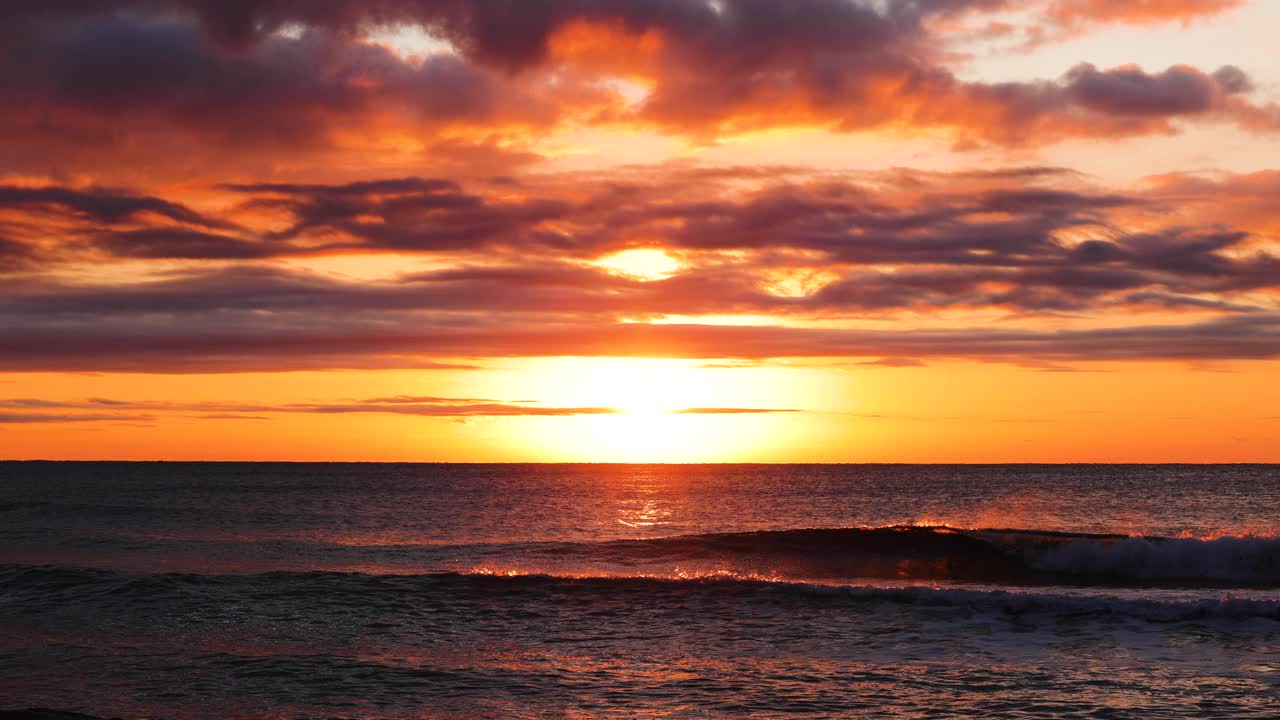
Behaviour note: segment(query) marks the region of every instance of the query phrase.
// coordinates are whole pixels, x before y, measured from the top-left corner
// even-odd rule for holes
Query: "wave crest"
[[[1250,536],[1207,539],[1140,537],[1033,530],[986,529],[971,530],[940,526],[900,525],[876,528],[803,529],[700,535],[593,543],[557,543],[526,547],[520,554],[521,566],[535,572],[553,560],[562,568],[569,557],[596,567],[622,568],[693,567],[695,573],[726,572],[747,577],[832,580],[863,578],[1028,585],[1174,586],[1280,588],[1280,538]]]
[[[1229,592],[1211,596],[1199,591],[1121,591],[874,584],[821,584],[716,574],[693,577],[574,577],[496,572],[378,575],[344,572],[276,572],[251,575],[156,574],[140,575],[54,566],[0,566],[0,581],[9,591],[0,594],[0,609],[8,605],[23,612],[41,614],[57,608],[74,608],[77,613],[127,609],[131,613],[186,603],[201,607],[253,598],[255,603],[296,603],[300,598],[336,609],[403,610],[407,603],[422,603],[431,607],[456,607],[500,600],[517,604],[542,601],[587,600],[597,603],[642,600],[668,605],[695,597],[737,608],[742,603],[831,605],[861,607],[879,605],[938,608],[1032,620],[1070,617],[1084,619],[1128,618],[1161,624],[1215,619],[1280,621],[1280,598],[1273,595],[1254,597]]]

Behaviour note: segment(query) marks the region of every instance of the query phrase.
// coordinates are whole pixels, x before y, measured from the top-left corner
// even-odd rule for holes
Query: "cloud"
[[[1174,21],[1190,22],[1195,19],[1217,15],[1243,5],[1245,0],[1053,0],[1045,13],[1051,20],[1064,27],[1073,27],[1081,24],[1096,23],[1147,24]]]
[[[1084,313],[1126,306],[1196,307],[1237,313],[1268,306],[1260,294],[1280,287],[1280,259],[1259,239],[1276,226],[1268,179],[1239,179],[1196,186],[1190,178],[1165,177],[1143,192],[1104,192],[1044,168],[950,175],[895,172],[845,179],[788,173],[754,178],[748,188],[731,172],[666,173],[601,183],[596,176],[527,184],[513,200],[508,188],[408,177],[340,185],[256,185],[231,188],[246,206],[273,208],[285,224],[230,235],[141,222],[122,228],[83,218],[75,227],[58,226],[110,257],[243,260],[124,283],[98,284],[16,278],[0,303],[0,318],[17,327],[56,321],[63,326],[142,316],[156,329],[158,312],[182,323],[200,321],[211,333],[223,326],[264,333],[306,325],[311,314],[340,312],[357,325],[378,312],[387,328],[431,321],[410,313],[499,313],[566,321],[585,316],[608,319],[727,314],[807,315],[972,309],[1025,313]],[[356,282],[249,261],[334,252],[414,252],[453,260],[443,267],[384,280]],[[609,272],[591,261],[627,248],[657,248],[679,255],[681,267],[668,278],[654,281]],[[1235,196],[1250,213],[1249,230],[1227,226]],[[36,214],[24,221],[29,230],[43,220]]]
[[[390,250],[455,250],[473,248],[478,244],[536,242],[553,234],[539,230],[540,224],[565,217],[570,205],[556,200],[513,200],[490,198],[464,192],[456,182],[416,178],[405,178],[340,185],[231,185],[226,188],[250,196],[249,205],[286,212],[294,218],[290,227],[272,234],[272,240],[285,242],[304,241],[309,237],[340,238],[308,247],[327,251],[364,246]]]
[[[1191,67],[1177,65],[1154,75],[1132,66],[1101,71],[1091,64],[1083,63],[1071,69],[1066,75],[1065,93],[1082,107],[1096,112],[1118,116],[1151,116],[1160,117],[1201,113],[1223,106],[1226,98],[1252,89],[1251,82],[1242,70],[1233,66],[1225,66],[1210,75]]]
[[[55,424],[113,422],[121,422],[145,420],[149,420],[152,418],[124,415],[91,414],[87,413],[81,414],[20,413],[0,412],[0,425],[32,425]]]
[[[281,0],[120,0],[112,3],[6,3],[0,45],[0,131],[25,139],[0,151],[5,167],[45,173],[52,167],[102,173],[189,173],[215,168],[234,177],[249,168],[296,167],[302,157],[322,168],[337,160],[433,162],[438,152],[508,164],[528,160],[530,137],[571,126],[642,127],[704,139],[775,127],[816,126],[842,131],[947,132],[962,143],[1034,146],[1080,137],[1119,137],[1176,132],[1185,121],[1227,122],[1252,133],[1280,131],[1280,107],[1250,101],[1251,81],[1242,70],[1228,66],[1211,73],[1179,65],[1158,72],[1079,65],[1058,79],[1002,83],[967,82],[952,72],[939,20],[1006,9],[1010,2],[983,0],[879,3],[872,0],[662,0],[542,0],[517,4],[469,0],[337,0],[313,4]],[[1234,3],[1058,2],[1046,10],[1060,27],[1151,18],[1185,18],[1223,10]],[[363,37],[371,28],[411,24],[447,43],[452,50],[409,59]],[[638,99],[617,89],[621,77],[647,89]]]
[[[282,254],[282,248],[272,246],[266,243],[247,241],[238,237],[176,228],[148,228],[128,231],[105,233],[98,238],[97,246],[110,255],[118,258],[244,260],[266,258]]]
[[[145,412],[149,421],[155,413],[202,413],[197,417],[205,419],[242,420],[264,420],[263,414],[310,414],[329,415],[352,414],[389,414],[425,417],[560,417],[584,415],[617,414],[619,410],[602,407],[561,407],[482,401],[466,398],[431,398],[426,401],[404,397],[355,402],[271,404],[214,402],[188,403],[162,402],[141,402],[95,399],[80,401],[54,401],[26,398],[0,399],[0,409],[22,411],[37,410],[42,412],[17,412],[0,414],[0,422],[20,423],[72,422],[135,420],[140,417],[131,413]],[[107,415],[95,413],[107,405],[120,414]],[[50,414],[51,409],[91,411],[90,412]]]
[[[154,215],[180,223],[214,229],[234,228],[229,222],[208,217],[181,204],[150,196],[113,192],[106,190],[78,190],[61,187],[25,187],[0,185],[0,208],[26,209],[51,213],[70,213],[83,219],[106,224],[115,224]]]
[[[1034,362],[1064,363],[1147,360],[1266,360],[1280,357],[1280,317],[1274,314],[1253,313],[1205,321],[1095,329],[1038,330],[976,326],[941,329],[887,330],[669,324],[583,324],[563,327],[518,325],[458,327],[418,333],[276,334],[269,341],[238,335],[177,334],[128,338],[112,335],[79,333],[56,340],[7,335],[4,339],[19,350],[0,357],[0,371],[77,371],[173,373],[235,371],[263,368],[409,368],[427,364],[431,359],[461,357],[494,357],[619,356],[718,359],[909,357],[925,359],[972,359],[1019,364]],[[414,405],[385,406],[399,412],[414,414]],[[460,406],[448,405],[439,412],[456,412]],[[484,412],[501,408],[477,407]]]
[[[1189,359],[1269,357],[1269,325],[1280,297],[1274,174],[1160,176],[1121,192],[1094,187],[1088,179],[1062,169],[1029,167],[946,174],[898,170],[842,176],[782,168],[762,169],[650,167],[580,175],[528,176],[516,183],[397,177],[340,184],[253,183],[214,188],[233,200],[198,210],[154,194],[44,187],[35,195],[10,194],[0,226],[16,248],[0,304],[0,369],[184,373],[349,368],[475,369],[475,358],[562,355],[662,355],[723,360],[781,357],[847,357],[862,361],[963,357],[1017,363],[1087,361],[1086,352],[1057,357],[1056,335],[1028,336],[1022,358],[996,339],[1030,326],[1060,328],[1066,338],[1106,324],[1119,359],[1183,358],[1172,344],[1137,342],[1179,328],[1187,334]],[[411,253],[426,261],[398,275],[362,280],[300,267],[295,261],[319,253]],[[669,277],[654,280],[614,273],[596,263],[600,257],[629,248],[662,249],[678,266]],[[921,352],[861,329],[889,323],[926,330],[940,318],[967,328],[964,334],[936,336]],[[1218,323],[1238,322],[1242,337],[1213,346],[1195,340]],[[699,325],[698,317],[742,316],[755,327],[740,330]],[[1110,359],[1110,348],[1098,339],[1097,359]],[[684,336],[705,326],[706,338]]]
[[[1185,27],[1197,21],[1207,20],[1246,5],[1246,0],[1033,0],[1023,3],[1023,9],[1032,10],[1031,20],[1022,26],[1009,23],[991,22],[976,35],[990,39],[1008,37],[1020,32],[1025,40],[1015,49],[1029,51],[1051,43],[1059,43],[1113,26],[1150,26],[1169,23],[1180,23]]]
[[[304,404],[281,406],[269,411],[279,412],[321,414],[379,413],[427,417],[562,417],[584,415],[606,415],[620,413],[618,409],[605,407],[551,407],[494,403],[468,404],[464,403],[426,404]]]
[[[857,365],[864,366],[872,366],[896,368],[906,368],[925,367],[926,363],[918,359],[912,358],[902,358],[892,357],[860,362]]]
[[[282,158],[323,157],[325,152],[375,151],[390,138],[417,139],[425,152],[447,140],[454,130],[476,128],[475,145],[485,145],[483,134],[552,126],[575,101],[589,104],[602,95],[568,80],[556,87],[522,82],[449,53],[410,61],[381,46],[346,33],[315,29],[297,36],[273,34],[235,51],[213,41],[194,21],[153,4],[139,4],[129,12],[109,12],[110,3],[95,3],[90,11],[60,18],[57,11],[11,9],[8,25],[0,30],[0,130],[25,142],[7,145],[0,157],[9,168],[48,172],[49,167],[72,167],[79,170],[163,172],[166,165],[190,170],[265,165]]]
[[[208,420],[270,420],[269,415],[290,414],[340,415],[351,414],[388,414],[421,417],[459,418],[482,417],[561,417],[620,414],[622,410],[606,407],[565,407],[545,406],[523,402],[518,404],[463,398],[419,398],[400,396],[358,402],[267,404],[215,402],[187,403],[161,402],[135,402],[115,400],[54,401],[28,398],[0,399],[0,424],[50,424],[84,422],[154,421],[157,415],[180,413],[200,413],[194,418]],[[673,414],[719,415],[743,414],[790,413],[801,411],[784,409],[731,408],[693,408],[674,410]],[[110,415],[97,412],[105,405],[117,411]],[[54,408],[64,412],[51,413]]]
[[[1173,173],[1147,178],[1148,193],[1168,206],[1177,208],[1183,215],[1194,218],[1199,222],[1239,228],[1271,242],[1280,240],[1280,211],[1273,199],[1280,193],[1280,170],[1266,170],[1250,173]]]

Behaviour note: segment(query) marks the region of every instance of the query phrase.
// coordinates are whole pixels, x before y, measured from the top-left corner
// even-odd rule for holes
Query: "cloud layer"
[[[1197,22],[1233,12],[1241,2],[1042,0],[378,0],[120,0],[44,2],[21,0],[0,7],[0,133],[22,141],[0,144],[0,344],[0,371],[228,372],[349,368],[469,369],[493,357],[635,355],[743,361],[790,357],[835,357],[904,368],[942,357],[1030,364],[1166,358],[1192,361],[1276,357],[1280,290],[1280,173],[1170,173],[1119,189],[1066,168],[1034,165],[944,173],[895,169],[845,173],[793,167],[660,164],[551,174],[530,169],[550,135],[641,130],[704,145],[797,126],[941,139],[949,147],[989,146],[1026,154],[1065,140],[1144,137],[1217,124],[1250,137],[1280,132],[1280,110],[1244,67],[1074,64],[1051,76],[986,81],[965,72],[957,37],[1008,35],[1049,43],[1110,27]],[[377,412],[458,414],[460,404],[373,402]],[[656,274],[615,259],[623,251],[653,252],[671,269]],[[426,50],[414,55],[385,41],[391,32],[418,32]],[[539,414],[525,405],[475,401],[475,413]],[[252,416],[262,408],[203,408],[205,416]],[[387,156],[415,171],[382,174]],[[700,408],[689,413],[753,412],[750,408]],[[365,412],[348,403],[331,412]]]
[[[147,172],[224,168],[242,173],[324,155],[347,158],[414,151],[422,158],[454,152],[475,154],[561,127],[648,128],[705,141],[750,130],[797,126],[904,133],[943,132],[961,142],[1033,147],[1067,139],[1176,133],[1185,123],[1218,122],[1261,134],[1280,131],[1280,106],[1254,96],[1252,79],[1239,67],[1098,68],[1085,62],[1052,77],[998,83],[962,80],[952,68],[946,30],[950,23],[979,21],[991,13],[1031,6],[1043,21],[1068,29],[1152,20],[1181,20],[1228,11],[1236,2],[1025,2],[974,0],[875,2],[871,0],[537,0],[515,3],[478,0],[330,0],[310,4],[281,0],[150,0],[50,3],[25,1],[6,4],[0,36],[0,131],[25,140],[5,147],[0,157],[7,167],[34,172],[68,168]],[[436,37],[441,51],[408,58],[367,38],[372,29],[411,26]]]
[[[0,370],[83,369],[184,372],[345,367],[460,367],[459,358],[534,355],[664,355],[715,358],[811,356],[966,357],[1012,361],[1156,358],[1270,358],[1280,289],[1280,257],[1275,254],[1276,211],[1266,200],[1270,176],[1164,176],[1129,192],[1104,191],[1062,168],[1033,167],[949,174],[896,171],[838,177],[791,170],[681,168],[468,185],[445,179],[399,178],[342,184],[236,184],[218,188],[232,200],[217,214],[154,196],[94,189],[0,186],[0,224],[12,267],[0,308],[0,335],[12,349],[0,359]],[[350,279],[297,265],[335,256],[419,258],[423,265],[371,279]],[[631,274],[599,261],[625,249],[665,253],[677,269],[657,277]],[[168,269],[107,280],[77,279],[66,271],[92,261],[106,265],[164,261]],[[751,328],[703,328],[703,317],[752,316]],[[869,330],[885,320],[919,332]],[[961,330],[931,331],[932,319],[945,318]]]
[[[55,401],[25,398],[0,399],[0,425],[19,425],[81,423],[150,423],[160,417],[234,421],[253,420],[269,420],[273,416],[304,414],[331,415],[362,414],[384,414],[423,417],[454,418],[563,417],[618,414],[621,410],[605,407],[552,407],[529,403],[514,403],[472,398],[412,397],[402,396],[322,403],[267,404],[214,402],[191,403],[126,401],[103,398],[92,398],[81,401]],[[791,409],[746,408],[725,407],[721,408],[693,408],[674,410],[672,414],[763,414],[800,412]]]

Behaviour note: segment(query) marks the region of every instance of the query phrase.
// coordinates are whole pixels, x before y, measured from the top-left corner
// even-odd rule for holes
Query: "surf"
[[[538,543],[521,546],[510,569],[537,572],[544,567],[571,567],[575,561],[594,568],[695,568],[703,572],[719,570],[746,576],[820,580],[869,578],[940,582],[1024,585],[1074,585],[1116,587],[1203,587],[1280,588],[1280,539],[1267,536],[1228,536],[1206,539],[1014,529],[964,529],[945,526],[896,525],[881,527],[788,529],[735,533],[719,533],[588,543]]]

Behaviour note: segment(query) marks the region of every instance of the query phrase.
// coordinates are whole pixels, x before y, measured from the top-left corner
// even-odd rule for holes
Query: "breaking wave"
[[[593,543],[548,543],[526,546],[520,551],[521,565],[537,573],[553,560],[562,567],[568,559],[577,559],[597,567],[679,567],[718,568],[740,575],[794,579],[844,580],[862,578],[1025,585],[1095,585],[1113,587],[1219,587],[1280,588],[1280,539],[1273,537],[1167,538],[1001,529],[970,530],[902,525],[876,528],[804,529],[686,536]]]

